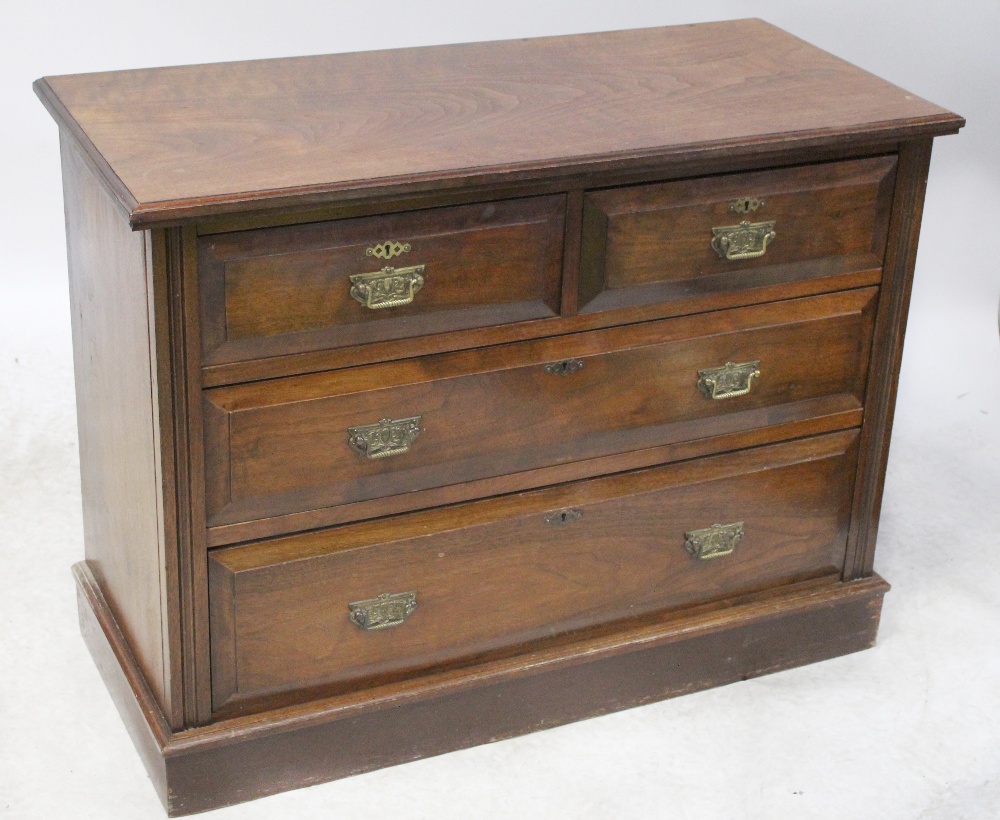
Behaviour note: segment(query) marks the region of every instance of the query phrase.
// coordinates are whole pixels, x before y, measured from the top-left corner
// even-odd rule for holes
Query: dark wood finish
[[[166,270],[168,264],[167,231],[158,229],[146,233],[147,279],[147,306],[152,338],[149,352],[153,406],[153,424],[158,436],[156,467],[156,480],[159,515],[158,533],[162,546],[163,567],[161,588],[162,636],[170,660],[165,685],[170,690],[168,718],[173,729],[185,725],[187,716],[185,675],[184,578],[188,562],[186,551],[180,547],[187,505],[177,494],[187,464],[186,441],[177,427],[186,414],[179,412],[173,371],[170,299]]]
[[[886,583],[870,574],[932,136],[958,131],[965,121],[756,20],[641,31],[40,79],[34,88],[62,128],[87,561],[75,567],[83,633],[169,814],[191,813],[862,649],[873,642]],[[395,238],[427,253],[427,283],[414,305],[353,321],[343,288],[362,247]],[[710,228],[739,220],[724,209],[739,195],[766,199],[752,220],[778,218],[777,237],[761,260],[724,264],[709,250]],[[409,453],[374,463],[348,449],[346,427],[422,413],[423,430]],[[345,621],[344,603],[411,587],[419,594],[411,621],[384,632],[363,633]],[[748,396],[713,402],[696,390],[698,369],[754,358],[763,372]],[[702,563],[684,553],[681,530],[742,519],[746,535],[734,554]],[[574,358],[585,366],[569,376],[545,373],[545,365]],[[561,526],[542,523],[548,513],[575,508],[584,517]]]
[[[716,435],[592,459],[585,459],[524,472],[366,501],[243,523],[213,527],[208,533],[208,546],[215,547],[275,536],[294,530],[305,530],[406,512],[427,507],[451,504],[622,471],[678,461],[790,439],[855,427],[861,424],[863,414],[855,399],[848,396],[835,396],[769,408],[756,413],[758,425],[736,433]]]
[[[152,262],[147,236],[131,232],[71,141],[63,139],[62,157],[82,488],[85,554],[154,694],[174,726],[183,722],[175,679],[178,667],[176,609],[168,603],[176,584],[175,565],[166,542],[174,501],[164,494],[164,476],[170,477],[172,454],[161,450],[159,404],[154,398],[159,375],[151,363],[156,328],[150,325]]]
[[[784,284],[791,281],[881,270],[895,169],[895,157],[865,159],[591,192],[586,195],[579,309],[591,312],[663,301],[685,300],[710,293]],[[760,258],[741,260],[722,259],[712,247],[713,227],[738,225],[743,220],[752,222],[775,221],[777,235]],[[737,198],[753,196],[764,202],[753,213],[735,214],[729,208]]]
[[[501,175],[546,176],[591,166],[610,156],[618,165],[633,159],[807,140],[820,144],[859,133],[901,137],[952,132],[962,125],[961,119],[757,19],[733,22],[400,50],[44,78],[35,87],[55,118],[73,129],[92,155],[102,157],[114,176],[107,180],[136,224],[256,207],[307,195],[326,196],[353,190],[439,188],[450,180],[493,179]]]
[[[848,557],[844,578],[851,579],[871,574],[888,456],[905,330],[932,146],[930,139],[905,145],[900,152],[899,179],[894,199],[889,248],[877,317],[870,368],[869,385],[866,395],[861,468],[858,473]]]
[[[186,497],[189,516],[190,540],[187,549],[190,566],[189,586],[184,590],[191,617],[189,654],[185,661],[191,666],[194,688],[190,694],[188,725],[200,724],[211,720],[210,649],[208,600],[205,466],[203,405],[200,366],[199,275],[197,265],[197,235],[194,227],[188,226],[177,231],[176,247],[180,254],[173,260],[173,280],[179,284],[171,314],[181,327],[183,341],[178,360],[178,378],[184,385],[185,406],[180,421],[185,425],[188,450]]]
[[[440,188],[404,193],[386,191],[346,192],[337,198],[319,203],[309,203],[309,196],[294,204],[278,205],[258,203],[254,210],[203,216],[195,222],[199,235],[375,215],[478,202],[494,199],[520,198],[653,183],[746,171],[897,154],[901,140],[876,133],[872,135],[858,134],[816,146],[811,140],[759,147],[750,155],[736,146],[729,150],[712,154],[688,153],[662,158],[651,157],[644,160],[613,164],[609,160],[599,169],[584,169],[526,180],[518,179],[516,174],[485,184],[480,180],[467,180],[458,188],[446,181]]]
[[[512,653],[537,641],[597,625],[843,571],[854,469],[856,430],[537,491],[213,552],[210,559],[214,701],[218,711],[229,713],[271,705],[335,691],[348,691],[485,656]],[[348,602],[414,590],[418,607],[404,624],[376,632],[364,631],[349,621]],[[692,557],[685,548],[685,533],[717,523],[743,522],[745,535],[731,555],[708,560]],[[555,524],[547,519],[568,509],[580,519]]]
[[[759,304],[837,291],[877,285],[881,278],[881,269],[873,269],[750,289],[716,292],[680,300],[571,316],[563,316],[465,331],[460,331],[413,338],[250,361],[206,366],[203,370],[203,382],[206,388],[342,369],[359,365],[401,360],[420,356],[538,338],[544,338],[620,325]]]
[[[80,597],[81,626],[89,648],[137,745],[149,759],[147,767],[170,816],[183,816],[271,794],[579,720],[866,649],[874,644],[886,583],[877,576],[848,583],[820,579],[656,618],[638,619],[624,629],[541,647],[517,659],[500,659],[258,715],[229,719],[213,726],[169,733],[85,564],[74,566]]]
[[[582,231],[584,192],[580,190],[571,190],[566,199],[565,237],[564,244],[561,316],[573,316],[578,312],[579,302],[579,282],[580,258],[582,246]]]
[[[874,290],[868,289],[784,303],[538,341],[286,380],[207,390],[205,412],[208,519],[211,526],[294,513],[540,468],[553,464],[747,429],[759,425],[768,407],[793,402],[806,411],[806,400],[843,394],[862,404]],[[368,459],[348,447],[348,427],[422,415],[421,432],[408,453],[381,459]],[[712,401],[697,388],[699,369],[760,359],[761,375],[748,396]],[[581,360],[584,369],[567,376],[546,373],[545,365],[564,360]]]
[[[554,196],[493,202],[202,237],[198,241],[202,300],[201,333],[205,363],[219,363],[361,344],[553,316],[559,312],[565,197]],[[424,284],[410,305],[371,310],[351,297],[351,275],[375,272],[386,266],[403,267],[424,264]],[[389,239],[407,243],[412,250],[388,260],[365,254],[367,250]]]

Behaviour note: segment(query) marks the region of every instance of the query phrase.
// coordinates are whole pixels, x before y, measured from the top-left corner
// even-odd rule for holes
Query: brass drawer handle
[[[563,376],[570,375],[584,368],[584,362],[576,359],[570,359],[546,365],[544,369],[546,373]]]
[[[759,368],[760,359],[748,362],[740,363],[727,362],[724,366],[699,370],[698,389],[708,398],[715,400],[738,397],[748,394],[751,390],[754,379],[760,376],[761,372]]]
[[[378,459],[405,453],[420,433],[422,416],[416,416],[397,420],[385,418],[375,424],[356,426],[348,428],[348,442],[351,448],[361,455],[371,459]]]
[[[395,307],[412,303],[415,295],[423,287],[425,264],[401,268],[387,266],[376,272],[350,275],[351,284],[350,295],[361,304],[370,309],[378,309]]]
[[[744,522],[737,522],[729,524],[715,524],[707,528],[690,531],[685,533],[685,548],[694,558],[705,560],[725,556],[731,554],[744,535]]]
[[[372,599],[349,603],[349,620],[365,631],[374,631],[399,625],[406,621],[417,606],[415,591],[399,593],[383,593]]]
[[[575,522],[583,517],[583,512],[576,509],[566,509],[550,513],[545,519],[545,523],[551,525],[561,525]]]
[[[754,223],[744,220],[737,225],[712,228],[713,236],[711,246],[719,256],[728,260],[741,260],[757,258],[765,254],[769,243],[776,238],[775,221]]]

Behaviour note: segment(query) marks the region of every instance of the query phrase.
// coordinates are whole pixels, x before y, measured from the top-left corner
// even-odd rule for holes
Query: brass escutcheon
[[[546,373],[563,376],[570,375],[579,371],[584,367],[584,362],[576,359],[570,359],[546,365],[544,369]]]
[[[715,524],[707,528],[690,531],[685,533],[685,547],[690,554],[697,559],[706,560],[731,554],[744,535],[744,522],[737,522],[729,524]]]
[[[415,591],[399,593],[383,593],[372,599],[349,603],[349,620],[362,629],[370,631],[396,626],[405,622],[417,606]]]
[[[408,243],[401,243],[394,240],[387,240],[366,249],[366,255],[384,259],[390,259],[396,256],[410,251],[412,246]]]
[[[545,523],[552,525],[561,525],[575,522],[583,517],[583,512],[576,509],[566,509],[554,512],[545,517]]]
[[[420,433],[422,416],[417,416],[396,420],[385,418],[375,424],[356,426],[348,428],[348,442],[351,448],[361,455],[371,459],[377,459],[405,453]]]
[[[376,272],[350,275],[351,284],[350,295],[361,304],[370,309],[378,309],[395,307],[412,303],[415,294],[423,287],[425,264],[401,268],[387,266]]]
[[[754,379],[760,376],[761,372],[759,368],[760,359],[742,363],[726,362],[723,366],[699,370],[697,387],[706,397],[715,400],[738,397],[748,394],[751,390]]]
[[[776,238],[775,221],[754,223],[744,220],[739,225],[716,227],[712,228],[713,236],[711,246],[719,256],[728,260],[744,260],[764,256],[769,243]]]
[[[744,214],[756,211],[757,209],[765,204],[764,200],[754,197],[742,197],[729,204],[729,210],[735,213]]]

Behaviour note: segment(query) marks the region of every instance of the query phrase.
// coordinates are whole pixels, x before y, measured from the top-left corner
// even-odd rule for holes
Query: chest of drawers
[[[170,815],[181,815],[616,710],[866,648],[874,642],[886,583],[871,570],[902,341],[932,137],[956,132],[964,121],[758,20],[557,38],[45,78],[35,88],[61,128],[87,558],[75,567],[83,634]]]

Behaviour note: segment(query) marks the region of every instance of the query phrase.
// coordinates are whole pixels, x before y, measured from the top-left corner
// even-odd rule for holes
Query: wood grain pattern
[[[59,121],[74,128],[86,150],[113,174],[107,181],[137,225],[338,193],[382,189],[395,191],[522,175],[557,174],[637,159],[800,142],[822,146],[861,133],[898,137],[954,132],[963,120],[757,19],[699,25],[339,55],[51,77],[36,82],[36,91]]]
[[[705,437],[590,459],[579,460],[523,472],[365,501],[240,523],[213,527],[208,532],[208,547],[216,547],[276,536],[288,532],[312,529],[499,495],[520,492],[534,488],[699,457],[860,426],[863,416],[856,399],[848,396],[832,396],[750,411],[747,429],[733,433],[714,435],[708,429]]]
[[[911,294],[921,220],[932,146],[930,139],[907,144],[900,152],[899,180],[894,197],[889,250],[887,254],[884,281],[880,294],[870,366],[869,387],[866,394],[861,469],[858,476],[845,577],[849,579],[871,574],[889,449],[908,308]]]
[[[581,310],[589,312],[696,297],[715,292],[782,284],[799,279],[831,277],[861,271],[882,269],[895,169],[895,157],[880,157],[863,160],[822,164],[591,192],[586,194],[581,272]],[[776,238],[769,244],[763,257],[735,261],[721,258],[711,246],[714,226],[735,226],[743,220],[751,222],[775,221]],[[735,199],[750,196],[764,203],[752,213],[734,214],[729,207]]]
[[[554,196],[492,202],[306,225],[200,237],[198,245],[202,304],[202,342],[205,362],[219,363],[361,344],[553,316],[559,312],[565,197]],[[424,265],[424,285],[409,305],[372,310],[352,299],[350,275],[376,272],[387,265],[398,267]],[[369,255],[365,251],[389,239],[407,243],[411,250],[388,261]]]
[[[566,722],[871,646],[887,586],[871,569],[932,136],[956,132],[965,121],[755,19],[664,29],[47,78],[34,88],[62,129],[87,562],[75,566],[83,634],[169,814],[185,814]],[[391,239],[409,241],[428,268],[423,300],[354,320],[344,286],[365,246]],[[724,209],[739,195],[765,199],[753,220],[778,219],[778,237],[761,260],[722,263],[709,248],[710,228],[739,220]],[[372,462],[348,447],[347,427],[420,414],[423,429],[408,453]],[[347,621],[346,603],[414,588],[418,609],[404,625],[366,633]],[[747,396],[712,402],[696,389],[699,369],[758,358],[762,374]],[[746,534],[732,555],[702,563],[684,551],[684,531],[740,520]],[[583,362],[572,375],[545,373],[546,364]],[[555,526],[544,518],[572,508],[583,517]]]
[[[829,436],[588,481],[540,491],[213,552],[210,557],[214,702],[218,711],[247,710],[247,700],[272,704],[316,696],[316,691],[346,691],[495,653],[510,653],[530,643],[604,623],[842,571],[853,482],[856,430]],[[403,625],[367,633],[349,621],[348,602],[414,590],[418,607]],[[721,523],[743,522],[745,535],[731,555],[709,560],[693,558],[685,549],[685,532]],[[568,509],[580,518],[555,525],[546,519]]]
[[[102,189],[70,140],[61,140],[79,437],[85,551],[95,576],[156,698],[175,724],[179,720],[176,683],[170,675],[178,669],[165,594],[176,583],[167,554],[165,519],[174,509],[171,499],[164,496],[164,470],[169,478],[172,452],[161,452],[158,405],[153,395],[157,377],[153,347],[157,341],[150,323],[152,260],[145,235],[132,233],[106,192]]]
[[[166,727],[85,564],[74,566],[80,597],[81,628],[104,679],[137,744],[149,758],[147,766],[169,816],[180,816],[558,725],[861,650],[874,645],[886,583],[877,576],[848,583],[819,579],[655,618],[639,619],[626,629],[588,634],[575,641],[542,646],[516,658],[499,659],[256,715],[225,720],[211,726],[170,733]]]
[[[354,502],[535,469],[549,465],[746,429],[762,422],[757,411],[795,402],[806,411],[806,400],[843,394],[859,406],[864,395],[873,288],[765,306],[452,354],[286,380],[206,390],[206,455],[209,525],[214,526]],[[382,459],[366,459],[348,447],[348,427],[422,415],[421,432],[408,453]],[[747,396],[719,401],[707,399],[697,387],[699,369],[760,358],[762,375]],[[564,377],[546,372],[545,364],[572,359],[585,363],[580,371]]]

